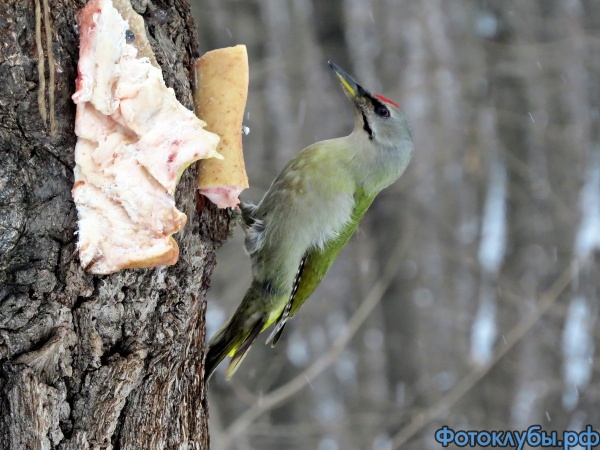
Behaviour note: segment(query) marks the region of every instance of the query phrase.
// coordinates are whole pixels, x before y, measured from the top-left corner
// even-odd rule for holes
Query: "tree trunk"
[[[109,276],[92,276],[81,270],[76,249],[76,212],[70,191],[73,183],[75,106],[70,98],[74,91],[78,56],[78,32],[74,15],[86,2],[79,0],[1,0],[0,5],[0,433],[0,449],[56,449],[116,448],[125,449],[208,448],[207,409],[203,380],[205,294],[215,262],[214,250],[228,234],[228,217],[195,193],[195,168],[185,171],[176,193],[177,206],[188,215],[188,224],[176,237],[180,247],[180,259],[176,266],[142,270],[128,270]],[[190,68],[198,53],[196,25],[190,13],[188,0],[133,0],[134,9],[144,17],[147,33],[168,86],[173,87],[179,100],[190,109],[192,105]]]

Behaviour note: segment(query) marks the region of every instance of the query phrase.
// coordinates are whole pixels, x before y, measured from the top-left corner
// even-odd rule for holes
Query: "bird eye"
[[[384,106],[383,105],[376,108],[375,112],[379,117],[386,118],[390,117],[390,113],[388,109]]]

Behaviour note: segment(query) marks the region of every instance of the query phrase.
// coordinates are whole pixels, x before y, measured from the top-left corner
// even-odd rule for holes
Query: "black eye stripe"
[[[369,98],[375,110],[376,110],[381,107],[385,107],[383,103],[376,98],[370,96]]]
[[[374,111],[379,117],[386,118],[390,117],[390,113],[388,108],[380,101],[377,98],[369,96],[369,98],[374,108]]]

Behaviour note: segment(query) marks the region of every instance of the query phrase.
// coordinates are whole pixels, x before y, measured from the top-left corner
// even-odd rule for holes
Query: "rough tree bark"
[[[215,261],[214,250],[228,234],[228,217],[195,194],[195,169],[188,169],[180,182],[176,197],[178,206],[189,216],[185,229],[176,236],[182,253],[175,267],[126,271],[110,276],[90,276],[80,268],[76,250],[76,213],[70,192],[73,182],[75,136],[73,131],[75,108],[70,98],[74,90],[78,53],[78,32],[74,16],[85,0],[1,0],[0,9],[0,449],[116,449],[208,448],[207,413],[203,382],[204,321],[205,295]],[[133,0],[133,7],[145,18],[147,33],[168,85],[173,87],[180,101],[191,109],[190,68],[198,53],[196,26],[190,13],[188,0]]]

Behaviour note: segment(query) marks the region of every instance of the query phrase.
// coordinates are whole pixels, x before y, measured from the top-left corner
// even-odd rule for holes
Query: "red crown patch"
[[[388,103],[398,108],[399,108],[399,105],[395,102],[379,94],[375,94],[375,97],[382,101],[383,102]]]

